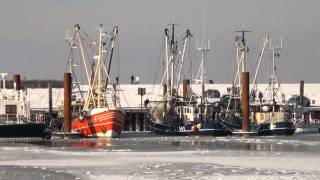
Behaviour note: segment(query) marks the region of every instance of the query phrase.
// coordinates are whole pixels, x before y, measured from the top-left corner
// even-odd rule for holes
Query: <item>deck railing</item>
[[[0,124],[22,124],[26,122],[27,120],[28,119],[24,117],[19,115],[13,114],[7,114],[3,115],[0,115]]]
[[[46,117],[45,114],[41,113],[37,113],[35,114],[31,114],[31,115],[28,119],[27,117],[15,114],[8,114],[0,115],[0,124],[16,124],[33,123],[44,123],[46,121]]]

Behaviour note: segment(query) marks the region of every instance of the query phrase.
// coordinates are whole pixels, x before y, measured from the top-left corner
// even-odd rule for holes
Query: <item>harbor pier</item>
[[[145,114],[147,113],[147,109],[143,108],[136,108],[133,107],[129,108],[123,108],[123,109],[125,112],[126,116],[125,118],[124,131],[144,131],[148,130],[147,124],[145,118]]]

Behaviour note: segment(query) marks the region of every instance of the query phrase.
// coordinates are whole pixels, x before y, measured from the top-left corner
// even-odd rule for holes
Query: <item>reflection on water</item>
[[[302,152],[320,153],[320,134],[305,134],[307,135],[284,136],[256,137],[242,138],[244,137],[164,137],[158,136],[130,137],[111,139],[95,138],[89,139],[68,139],[70,140],[58,139],[37,143],[41,145],[60,149],[71,150],[75,150],[106,151],[177,151],[200,150],[237,150],[260,151],[279,151]]]

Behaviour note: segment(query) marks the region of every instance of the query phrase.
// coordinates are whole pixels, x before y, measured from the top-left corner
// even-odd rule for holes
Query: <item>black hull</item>
[[[0,125],[0,138],[9,138],[36,137],[46,138],[50,137],[50,133],[47,128],[48,128],[46,124],[42,123],[31,123],[29,124],[10,124]]]
[[[274,123],[275,127],[271,128],[270,123],[263,124],[259,125],[258,130],[258,135],[264,136],[269,135],[293,135],[295,132],[296,128],[294,127],[292,122],[280,122],[278,123]]]
[[[157,123],[149,119],[148,124],[149,130],[154,134],[160,135],[171,136],[224,136],[231,135],[231,131],[223,127],[223,125],[216,123],[216,128],[209,128],[203,127],[205,128],[201,129],[195,131],[191,130],[191,126],[175,125],[166,125]]]

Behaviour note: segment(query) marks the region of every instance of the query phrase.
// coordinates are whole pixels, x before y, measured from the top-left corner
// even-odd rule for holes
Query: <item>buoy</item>
[[[202,125],[203,124],[199,123],[196,125],[197,129],[202,129]]]
[[[195,126],[193,126],[192,129],[192,131],[198,131],[198,128]]]

